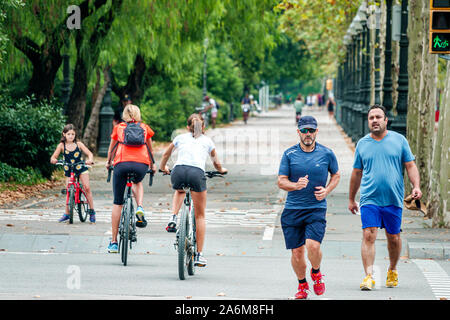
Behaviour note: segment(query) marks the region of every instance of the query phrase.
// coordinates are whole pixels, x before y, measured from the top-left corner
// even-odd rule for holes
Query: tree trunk
[[[54,57],[51,59],[46,58],[37,62],[33,62],[33,73],[28,85],[28,96],[34,95],[38,100],[47,100],[51,99],[54,95],[54,81],[57,72],[62,62],[60,54],[58,57]]]
[[[103,69],[104,81],[103,86],[99,90],[95,96],[95,100],[92,107],[91,114],[84,133],[83,138],[84,143],[92,152],[96,153],[97,149],[97,141],[99,129],[99,115],[102,102],[108,86],[110,82],[109,73],[110,66]],[[100,77],[98,77],[97,83],[98,87],[100,83]]]
[[[142,55],[137,54],[135,60],[133,69],[127,80],[127,85],[120,87],[112,76],[111,82],[112,80],[112,90],[115,94],[121,98],[128,94],[133,102],[133,103],[137,104],[142,97],[143,91],[141,87],[144,76],[148,69],[145,61]]]
[[[56,74],[62,63],[62,57],[60,53],[60,43],[55,41],[46,42],[40,46],[27,37],[18,37],[13,40],[14,46],[19,50],[25,54],[33,66],[32,76],[28,85],[28,95],[34,95],[37,100],[48,100],[54,96],[54,81]]]
[[[385,1],[381,1],[380,4],[381,15],[380,18],[380,32],[379,37],[380,41],[379,46],[380,44],[380,83],[381,87],[380,96],[381,101],[383,101],[384,97],[383,88],[385,69],[384,71],[385,58],[386,38],[386,26],[387,22],[386,21],[387,15],[386,10],[387,10],[386,6]]]
[[[433,163],[431,172],[430,187],[430,201],[428,207],[429,216],[432,216],[432,227],[450,227],[450,216],[448,204],[449,180],[450,165],[449,162],[449,152],[450,144],[449,140],[450,130],[450,62],[447,62],[447,72],[445,86],[442,103],[440,107],[440,112],[438,128],[433,150]]]
[[[392,105],[393,103],[392,112],[397,116],[398,87],[398,83],[400,68],[399,62],[400,48],[400,41],[392,41],[391,48],[392,52],[391,61],[391,65],[392,87]],[[392,6],[400,4],[399,0],[395,0]],[[408,39],[409,37],[409,30],[408,32]],[[408,25],[409,28],[409,22]]]
[[[87,94],[88,74],[88,68],[85,62],[82,57],[78,53],[76,64],[74,70],[74,79],[73,86],[69,100],[68,104],[67,111],[68,122],[73,124],[75,126],[77,134],[81,137],[83,128],[85,115],[86,101]]]
[[[422,58],[423,67],[421,73],[421,83],[420,87],[421,95],[421,100],[419,106],[418,141],[417,163],[421,179],[421,188],[423,195],[423,202],[429,203],[429,186],[432,157],[435,122],[434,117],[436,102],[437,72],[438,60],[437,55],[429,54],[428,49],[429,34],[428,30],[429,26],[429,2],[425,1],[423,5],[422,18],[423,31]]]
[[[67,111],[68,121],[74,125],[80,135],[82,134],[84,122],[88,81],[90,76],[90,70],[96,67],[100,51],[100,43],[107,35],[114,20],[115,15],[121,8],[123,0],[114,0],[108,12],[98,19],[97,24],[90,36],[86,40],[85,33],[79,32],[76,34],[75,41],[77,49],[77,58],[74,73],[74,85],[69,99]],[[83,46],[86,41],[88,42],[88,50],[83,49]]]
[[[418,155],[418,129],[420,104],[422,101],[421,97],[422,91],[420,90],[422,66],[423,44],[423,33],[424,27],[422,19],[423,4],[423,0],[410,0],[409,5],[409,16],[408,31],[407,29],[409,43],[408,52],[408,101],[407,124],[407,138],[412,152],[416,157],[416,163]],[[408,194],[411,192],[411,186],[407,176],[405,176],[405,193]]]
[[[416,155],[418,147],[417,146],[418,112],[419,108],[418,104],[421,100],[420,79],[422,67],[423,41],[423,32],[422,15],[423,5],[422,0],[410,0],[409,5],[409,11],[408,36],[409,43],[408,52],[408,102],[407,125],[407,137],[413,154]]]
[[[49,32],[40,46],[28,37],[19,35],[22,33],[20,28],[16,31],[16,35],[12,36],[14,46],[25,54],[32,64],[33,68],[32,76],[28,85],[28,95],[34,95],[37,100],[48,100],[54,96],[54,81],[57,73],[62,63],[61,49],[69,35],[71,31],[66,26],[66,18],[60,24],[55,26],[53,32]],[[79,4],[80,10],[80,19],[81,21],[93,14],[101,7],[107,3],[107,0],[85,0]]]

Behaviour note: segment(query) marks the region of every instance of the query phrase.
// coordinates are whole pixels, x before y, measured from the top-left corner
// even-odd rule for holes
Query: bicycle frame
[[[76,177],[72,169],[71,171],[69,181],[66,188],[66,207],[67,205],[68,207],[69,203],[70,192],[67,191],[73,186],[75,190],[75,200],[74,204],[79,204],[81,203],[80,198],[80,192],[81,192],[87,200],[86,194],[82,188],[81,187],[78,176]]]
[[[194,246],[196,245],[195,224],[195,217],[193,203],[190,191],[190,188],[183,188],[186,194],[184,200],[184,205],[186,209],[187,215],[187,221],[191,222],[193,222],[188,224],[189,226],[188,232],[187,237],[188,235],[188,240],[193,239],[193,243],[189,243],[189,246]],[[179,231],[178,229],[177,233],[177,235]]]

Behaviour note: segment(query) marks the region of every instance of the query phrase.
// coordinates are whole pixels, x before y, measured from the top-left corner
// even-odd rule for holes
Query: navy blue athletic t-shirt
[[[285,205],[285,209],[327,208],[327,204],[326,199],[319,201],[315,198],[314,192],[317,191],[316,186],[320,186],[325,187],[328,179],[328,173],[334,174],[338,172],[338,162],[332,150],[316,142],[315,149],[311,152],[306,152],[302,150],[299,144],[292,146],[285,151],[281,160],[278,174],[287,176],[291,182],[297,182],[299,178],[308,175],[309,182],[306,188],[299,190],[289,191]]]

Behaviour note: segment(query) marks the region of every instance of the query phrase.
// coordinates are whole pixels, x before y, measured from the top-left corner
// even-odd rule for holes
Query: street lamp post
[[[346,58],[344,64],[344,73],[343,84],[344,82],[343,102],[341,110],[341,120],[344,131],[348,129],[344,126],[346,125],[347,113],[348,109],[347,109],[349,98],[349,92],[351,85],[349,81],[350,75],[350,56],[351,40],[351,36],[347,34],[346,37]]]
[[[346,90],[346,96],[344,108],[343,113],[344,130],[348,135],[351,110],[352,99],[353,95],[354,60],[354,38],[353,34],[349,31],[349,38],[347,58],[347,66],[346,83],[347,81]]]
[[[381,89],[380,84],[380,36],[379,38],[380,30],[380,21],[381,11],[378,3],[377,5],[376,3],[374,11],[375,19],[375,48],[374,53],[375,75],[375,80],[374,103],[380,105],[381,103],[381,98],[380,93]]]
[[[367,118],[366,114],[369,107],[370,101],[371,84],[370,79],[370,70],[371,66],[370,51],[370,29],[368,24],[367,13],[368,8],[367,7],[366,2],[363,2],[360,7],[358,11],[358,15],[360,16],[363,28],[364,40],[363,44],[364,48],[362,56],[363,56],[363,67],[362,86],[361,101],[358,120],[359,124],[358,126],[359,130],[358,135],[358,139],[364,137],[365,127],[367,123]]]
[[[356,94],[355,90],[356,86],[355,81],[356,83],[356,46],[357,38],[356,33],[354,28],[354,24],[352,24],[350,29],[352,41],[351,41],[350,64],[351,65],[350,72],[350,86],[348,104],[347,108],[346,125],[346,132],[349,137],[351,137],[353,108],[354,101]]]
[[[383,83],[383,105],[386,109],[387,112],[390,112],[393,106],[392,95],[392,77],[391,73],[392,53],[392,4],[393,0],[386,0],[386,26],[385,56],[384,76]]]
[[[408,48],[409,42],[407,37],[408,15],[408,0],[403,0],[401,7],[401,27],[400,50],[400,58],[399,69],[398,86],[397,91],[398,91],[397,114],[394,118],[392,111],[390,115],[391,119],[390,123],[390,128],[405,136],[406,136],[406,124],[408,96]]]
[[[360,16],[356,15],[353,21],[356,34],[356,54],[355,61],[356,59],[355,70],[355,82],[354,80],[355,89],[354,102],[352,106],[351,113],[351,126],[350,135],[354,143],[358,140],[359,130],[359,125],[358,119],[361,100],[362,88],[361,89],[362,80],[361,82],[362,74],[362,48],[361,44],[362,34],[363,29],[360,20],[361,22]]]

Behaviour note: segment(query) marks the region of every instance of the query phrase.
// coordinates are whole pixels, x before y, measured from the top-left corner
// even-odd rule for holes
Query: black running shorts
[[[203,170],[197,167],[185,165],[176,165],[171,172],[171,178],[172,188],[176,190],[181,190],[185,187],[190,187],[192,191],[197,192],[204,192],[207,188],[206,183],[206,179],[205,174]]]
[[[114,204],[119,205],[123,205],[124,201],[124,197],[125,189],[127,181],[127,173],[134,173],[135,176],[132,182],[137,183],[141,182],[145,176],[148,170],[148,165],[144,163],[132,162],[120,162],[114,166],[113,181]]]

